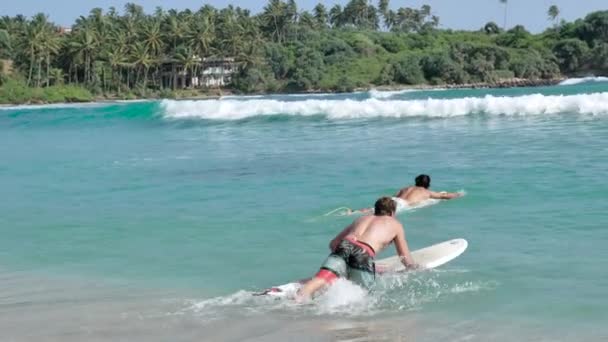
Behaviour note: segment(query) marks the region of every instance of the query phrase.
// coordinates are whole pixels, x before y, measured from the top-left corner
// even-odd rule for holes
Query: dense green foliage
[[[81,87],[72,85],[57,85],[41,88],[28,87],[25,82],[8,78],[0,88],[0,103],[22,104],[23,103],[58,103],[81,102],[89,102],[94,99],[91,93],[87,90]]]
[[[79,18],[68,33],[63,31],[41,14],[29,19],[22,16],[0,18],[0,59],[13,59],[15,70],[27,87],[40,88],[66,84],[83,86],[95,95],[112,94],[122,96],[168,94],[179,87],[175,75],[167,90],[161,79],[161,66],[170,65],[174,74],[180,73],[201,74],[202,59],[208,57],[234,57],[240,67],[230,86],[235,90],[244,92],[333,90],[344,91],[360,87],[397,84],[460,84],[474,82],[495,82],[501,79],[516,77],[534,79],[560,77],[563,73],[608,72],[608,11],[596,12],[574,22],[558,22],[541,34],[532,34],[520,25],[506,31],[492,22],[473,32],[438,29],[439,19],[426,4],[419,9],[407,8],[390,9],[389,0],[379,0],[377,7],[364,0],[352,0],[344,6],[336,5],[328,9],[321,3],[311,12],[298,10],[295,0],[270,0],[260,14],[253,15],[246,9],[230,6],[221,10],[207,5],[196,11],[157,10],[151,14],[144,13],[142,7],[129,3],[122,14],[111,8],[105,13],[99,8],[93,9],[88,16]],[[549,8],[549,20],[556,21],[559,14],[559,8]],[[2,87],[19,88],[13,83]],[[4,98],[10,93],[3,89]]]

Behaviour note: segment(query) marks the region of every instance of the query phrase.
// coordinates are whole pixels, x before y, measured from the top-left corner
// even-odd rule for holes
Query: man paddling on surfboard
[[[426,200],[435,199],[447,200],[457,198],[462,196],[462,193],[436,192],[429,190],[431,179],[429,175],[421,174],[415,178],[415,185],[406,187],[399,190],[396,195],[392,199],[396,202],[397,213],[409,207],[415,206]],[[357,213],[370,214],[373,212],[373,208],[363,208],[365,209],[353,210],[349,209],[348,214]]]
[[[359,218],[340,232],[330,243],[329,247],[332,252],[322,265],[318,273],[297,292],[296,300],[303,301],[308,299],[319,290],[331,284],[339,277],[347,278],[357,284],[369,289],[375,281],[376,269],[374,261],[375,255],[391,243],[394,242],[399,257],[403,265],[409,269],[418,267],[413,260],[408,247],[403,226],[395,217],[396,209],[396,203],[389,197],[384,197],[377,200],[374,207],[374,215]]]

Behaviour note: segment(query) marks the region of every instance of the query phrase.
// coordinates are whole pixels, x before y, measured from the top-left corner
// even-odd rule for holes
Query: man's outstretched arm
[[[434,199],[439,199],[448,200],[460,197],[462,196],[462,194],[457,192],[456,193],[442,192],[436,192],[430,191],[430,197]]]

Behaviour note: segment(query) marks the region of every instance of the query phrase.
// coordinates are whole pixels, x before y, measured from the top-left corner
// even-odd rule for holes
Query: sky
[[[28,17],[40,12],[47,14],[53,22],[63,26],[71,26],[79,15],[87,15],[92,8],[99,7],[106,9],[113,6],[121,10],[127,2],[133,2],[143,6],[148,13],[152,12],[158,5],[166,9],[174,8],[179,9],[197,9],[208,3],[220,9],[230,4],[250,9],[255,13],[261,11],[267,0],[246,0],[242,1],[226,0],[134,0],[130,1],[116,0],[19,0],[15,1],[3,0],[0,3],[0,16],[22,14]],[[390,0],[391,8],[405,7],[419,7],[424,4],[428,4],[433,8],[433,14],[440,16],[441,28],[476,30],[480,28],[489,21],[494,21],[502,27],[504,8],[497,0]],[[547,9],[554,4],[561,9],[561,18],[571,21],[583,17],[591,11],[600,10],[608,10],[608,1],[604,0],[508,0],[508,21],[507,26],[511,27],[518,24],[522,24],[529,30],[533,32],[540,32],[551,24],[547,18]],[[311,10],[317,3],[322,2],[328,8],[336,4],[344,5],[348,0],[325,1],[321,0],[296,0],[300,10]],[[371,0],[376,6],[378,0]]]

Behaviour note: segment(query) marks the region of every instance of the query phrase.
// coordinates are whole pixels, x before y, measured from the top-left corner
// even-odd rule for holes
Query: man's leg
[[[317,274],[317,275],[303,285],[303,287],[297,292],[296,296],[296,300],[300,302],[308,300],[318,291],[334,282],[337,278],[336,274],[330,271],[325,269],[321,269]]]
[[[299,302],[305,301],[310,299],[314,293],[327,285],[324,279],[319,278],[315,277],[309,281],[297,292],[295,300]]]

